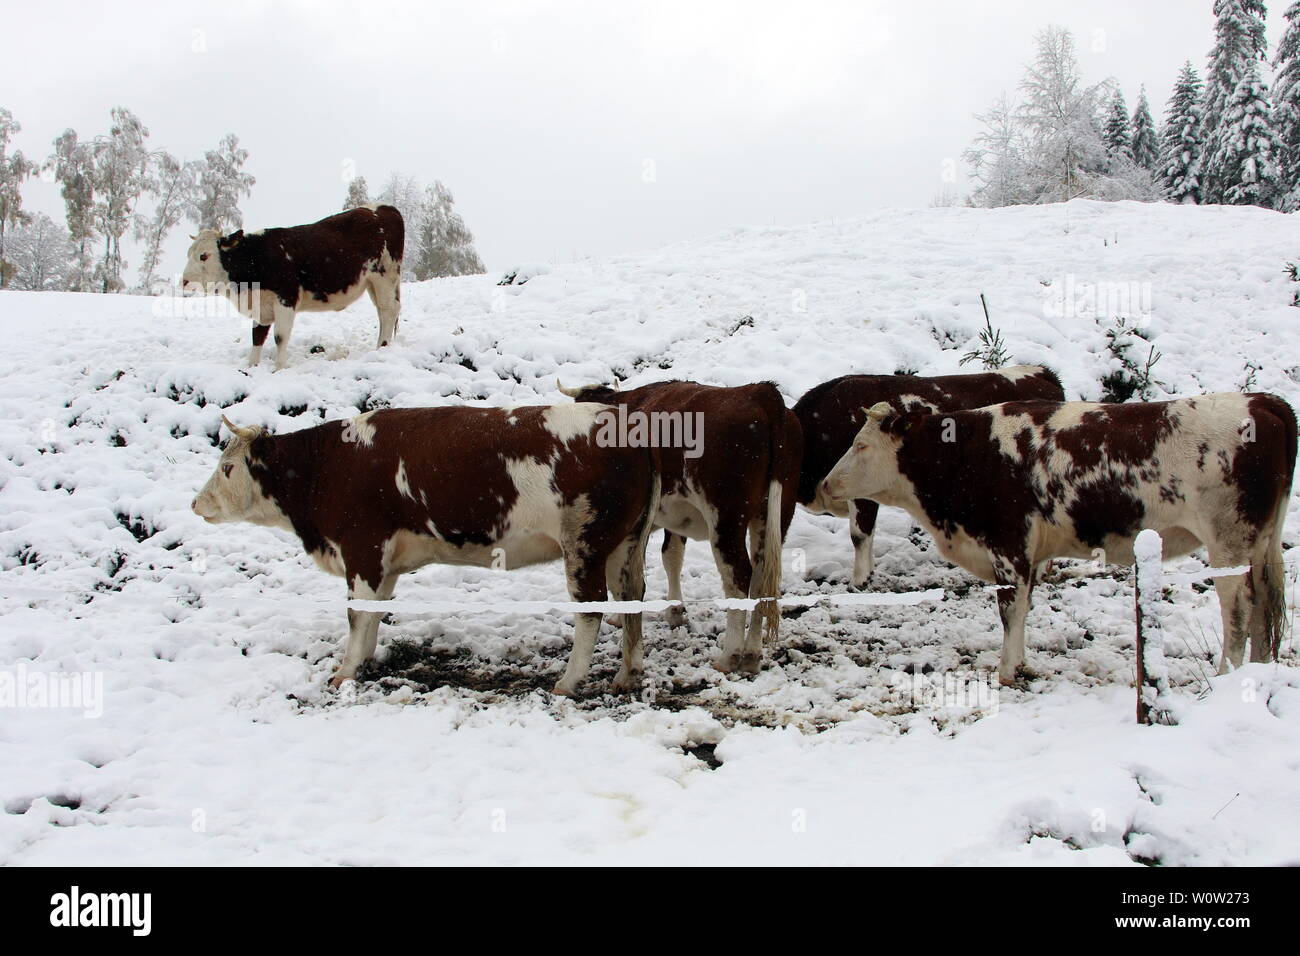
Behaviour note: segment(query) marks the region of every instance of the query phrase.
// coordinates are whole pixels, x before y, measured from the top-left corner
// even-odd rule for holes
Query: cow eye
[[[205,261],[209,258],[209,254],[208,253],[204,253],[200,255],[200,261]]]
[[[227,463],[222,466],[222,470],[225,477],[229,478],[233,470],[233,463]]]
[[[866,451],[867,447],[866,443],[862,442],[858,442],[855,446],[855,450],[860,451]]]

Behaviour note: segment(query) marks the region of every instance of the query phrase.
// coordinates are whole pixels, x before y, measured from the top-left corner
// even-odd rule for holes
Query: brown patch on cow
[[[1254,441],[1242,441],[1232,459],[1230,479],[1238,494],[1237,511],[1242,520],[1257,528],[1262,528],[1274,519],[1280,504],[1289,495],[1297,452],[1297,422],[1293,409],[1283,400],[1271,394],[1253,393],[1248,396],[1248,412],[1253,423]]]
[[[928,377],[904,375],[851,375],[830,380],[809,390],[793,408],[802,427],[804,439],[803,461],[798,488],[798,500],[807,506],[816,498],[820,484],[852,444],[865,419],[864,409],[883,401],[903,412],[902,396],[912,396],[939,412],[976,408],[1013,400],[1043,399],[1062,401],[1065,397],[1058,378],[1051,370],[1045,368],[1014,381],[997,372]]]
[[[984,409],[920,416],[909,422],[911,415],[896,416],[892,431],[899,439],[897,458],[900,473],[911,483],[924,514],[940,532],[951,536],[961,531],[975,539],[1026,581],[1032,571],[1027,553],[1027,537],[1031,517],[1041,509],[1033,492],[1029,461],[1007,458],[993,432],[995,414]],[[956,417],[955,441],[943,441],[946,417]],[[882,430],[891,422],[888,416],[881,424]]]
[[[1073,524],[1077,539],[1089,548],[1102,548],[1108,534],[1129,538],[1141,531],[1141,522],[1145,512],[1142,502],[1130,490],[1128,482],[1113,474],[1074,486],[1074,498],[1066,510]]]

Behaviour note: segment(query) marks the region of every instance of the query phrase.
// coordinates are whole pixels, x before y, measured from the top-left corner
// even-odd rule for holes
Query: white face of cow
[[[881,430],[881,421],[893,411],[885,402],[868,410],[865,424],[855,438],[854,443],[829,473],[823,484],[822,492],[832,500],[871,498],[892,487],[899,478],[897,454],[900,439]]]
[[[186,290],[195,289],[203,292],[214,283],[226,283],[230,279],[221,264],[218,247],[220,235],[216,229],[203,229],[196,235],[188,253],[187,263],[182,276],[182,288]]]
[[[259,428],[242,428],[230,426],[234,436],[225,448],[215,471],[192,502],[192,511],[210,523],[245,521],[262,524],[279,523],[282,517],[276,505],[262,493],[250,470],[251,442],[264,431]]]

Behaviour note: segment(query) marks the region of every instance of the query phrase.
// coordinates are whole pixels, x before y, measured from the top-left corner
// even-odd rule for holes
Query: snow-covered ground
[[[287,431],[380,405],[564,402],[554,383],[680,377],[731,385],[770,378],[793,400],[813,384],[850,371],[952,373],[982,327],[981,291],[1014,360],[1055,366],[1071,397],[1096,398],[1115,361],[1080,289],[1139,291],[1128,305],[1159,352],[1157,396],[1254,387],[1300,402],[1300,337],[1282,264],[1300,254],[1294,218],[1257,210],[1081,203],[1038,208],[906,210],[796,228],[743,229],[638,255],[553,266],[522,285],[497,287],[494,275],[407,285],[398,345],[375,352],[376,316],[367,301],[338,314],[299,317],[289,369],[244,371],[247,322],[232,316],[159,316],[166,299],[59,294],[0,294],[0,680],[84,673],[103,682],[102,715],[33,706],[0,708],[0,863],[825,863],[1268,864],[1300,861],[1300,685],[1293,638],[1281,661],[1213,678],[1220,626],[1214,591],[1182,583],[1169,588],[1164,629],[1179,726],[1134,724],[1133,596],[1128,572],[1073,566],[1038,592],[1029,620],[1029,663],[1040,678],[973,708],[914,689],[993,677],[1001,638],[991,593],[942,559],[902,512],[883,511],[874,588],[895,593],[947,588],[944,601],[870,608],[823,605],[789,613],[761,675],[726,678],[710,668],[724,613],[704,603],[690,607],[686,633],[647,621],[648,700],[607,696],[618,652],[608,625],[583,699],[558,700],[546,692],[562,668],[572,624],[564,613],[525,613],[503,602],[566,598],[558,565],[511,573],[431,566],[402,580],[398,599],[482,602],[484,610],[437,616],[398,612],[381,631],[381,659],[350,696],[324,689],[345,630],[343,583],[320,572],[286,533],[247,526],[205,526],[187,506],[215,464],[219,416]],[[798,513],[787,545],[785,587],[794,596],[846,591],[851,555],[844,521]],[[719,595],[707,546],[691,543],[683,582],[688,601]],[[648,597],[664,595],[664,575],[653,558]]]

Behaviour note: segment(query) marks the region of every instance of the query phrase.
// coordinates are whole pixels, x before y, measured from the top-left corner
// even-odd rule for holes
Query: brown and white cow
[[[610,589],[617,600],[641,600],[644,594],[644,553],[657,503],[659,483],[652,449],[601,445],[595,438],[604,406],[584,404],[506,409],[467,407],[385,409],[283,435],[227,424],[234,434],[211,478],[193,501],[193,511],[210,522],[244,521],[293,531],[321,569],[346,579],[350,599],[390,600],[399,575],[431,563],[515,568],[563,558],[570,597],[575,601],[603,601]],[[588,671],[602,614],[578,613],[573,648],[555,693],[572,696]],[[348,610],[349,634],[345,656],[332,682],[338,686],[374,653],[381,614]],[[621,667],[613,683],[616,691],[632,689],[642,671],[641,615],[624,615]]]
[[[182,290],[198,290],[224,295],[244,315],[254,320],[249,366],[258,366],[268,331],[274,326],[277,371],[286,365],[287,349],[296,312],[340,311],[368,292],[379,316],[379,347],[389,345],[397,331],[400,309],[400,284],[404,242],[404,222],[398,209],[388,205],[370,205],[351,209],[311,224],[221,236],[215,229],[204,229],[195,236],[182,277]]]
[[[1297,423],[1290,405],[1274,395],[1226,393],[1162,402],[1127,404],[1013,402],[976,410],[901,414],[883,402],[872,408],[853,445],[824,481],[824,493],[839,499],[861,497],[904,509],[932,535],[943,556],[980,578],[999,584],[998,600],[1004,631],[999,679],[1010,684],[1024,660],[1024,623],[1033,586],[1047,561],[1057,556],[1133,563],[1133,541],[1141,529],[1154,529],[1163,537],[1165,557],[1184,556],[1203,544],[1213,567],[1251,566],[1248,573],[1215,578],[1221,605],[1224,640],[1220,671],[1240,665],[1249,638],[1252,661],[1276,656],[1285,619],[1281,539],[1297,453]]]
[[[665,530],[661,556],[668,576],[668,600],[682,600],[680,579],[686,539],[709,540],[726,598],[780,598],[781,548],[792,517],[801,451],[800,426],[774,385],[765,383],[728,388],[671,380],[622,391],[601,385],[559,389],[579,401],[594,401],[617,405],[631,428],[641,423],[658,445],[662,492],[653,524]],[[728,609],[726,634],[716,667],[723,672],[758,672],[762,663],[763,621],[769,640],[776,637],[780,615],[776,601],[759,601],[746,629],[746,611]],[[685,618],[680,605],[673,605],[666,617],[671,626],[683,626]]]
[[[799,503],[812,513],[827,513],[847,518],[855,554],[852,581],[854,587],[863,587],[874,570],[873,538],[880,505],[870,500],[833,501],[818,493],[826,476],[849,448],[865,421],[865,409],[884,401],[900,412],[918,408],[930,411],[944,411],[973,408],[1014,400],[1042,399],[1062,401],[1066,398],[1056,374],[1043,366],[1014,366],[991,372],[927,377],[904,375],[849,375],[831,380],[809,390],[793,407],[803,429],[804,453],[798,492]]]

